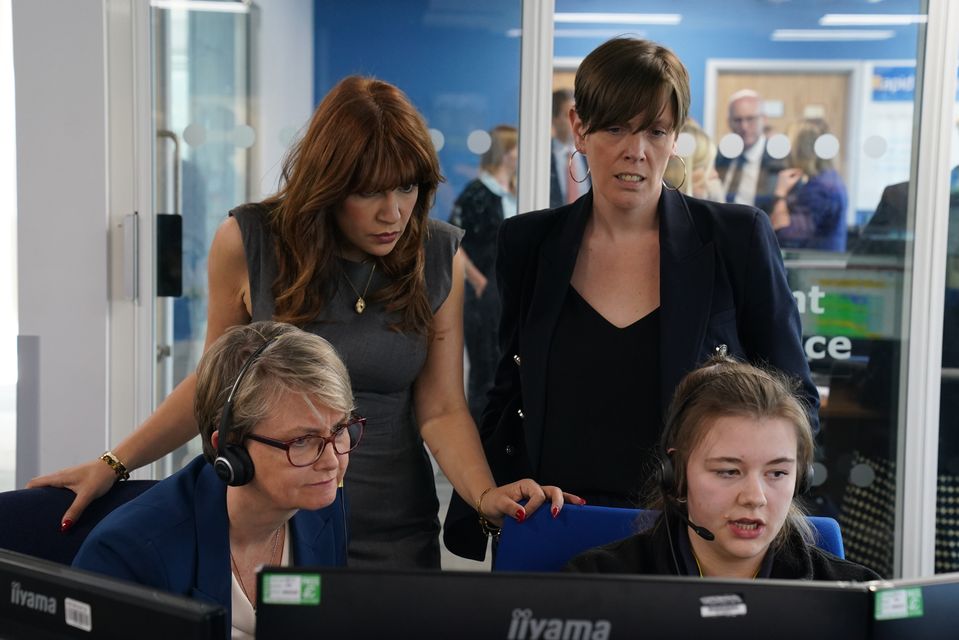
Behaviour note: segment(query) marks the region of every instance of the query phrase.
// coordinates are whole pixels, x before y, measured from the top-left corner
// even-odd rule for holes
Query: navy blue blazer
[[[201,454],[181,470],[111,513],[88,536],[74,560],[73,566],[217,604],[225,608],[228,621],[232,620],[231,601],[231,564],[229,552],[229,526],[226,505],[226,484],[216,476],[212,466]],[[299,510],[290,521],[291,564],[345,566],[347,543],[342,490],[332,505],[316,511]]]
[[[797,305],[788,284],[779,248],[767,215],[755,207],[707,202],[664,189],[659,205],[660,231],[660,353],[661,407],[663,416],[681,378],[708,359],[720,345],[726,345],[729,355],[755,363],[766,363],[800,380],[814,430],[818,431],[818,396],[801,343],[801,325]],[[500,344],[503,354],[480,426],[484,449],[498,485],[526,477],[537,478],[543,436],[547,388],[545,375],[552,338],[570,282],[584,231],[592,209],[592,191],[568,206],[511,217],[500,226],[497,272],[502,302]],[[486,548],[473,509],[454,496],[444,530],[444,541],[450,550],[465,557],[482,558]]]

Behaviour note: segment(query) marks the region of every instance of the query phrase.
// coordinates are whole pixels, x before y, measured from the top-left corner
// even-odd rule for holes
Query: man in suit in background
[[[728,158],[720,153],[716,160],[716,167],[725,189],[727,202],[753,205],[771,214],[774,203],[773,195],[779,172],[785,168],[783,161],[772,158],[766,151],[766,138],[764,134],[766,122],[761,95],[752,90],[744,89],[731,95],[728,104],[728,123],[731,130],[743,139],[744,151],[737,158]]]
[[[570,175],[570,156],[575,149],[569,114],[574,105],[573,94],[569,89],[559,89],[552,94],[552,119],[553,137],[551,143],[550,182],[550,208],[555,208],[574,201],[591,189],[588,175],[588,168],[585,157],[581,154],[575,154],[571,162],[572,175]]]

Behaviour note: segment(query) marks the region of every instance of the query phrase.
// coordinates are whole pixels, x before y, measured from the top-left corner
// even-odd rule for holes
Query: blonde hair
[[[493,172],[502,164],[504,156],[517,147],[518,141],[518,133],[515,127],[508,125],[498,125],[490,131],[491,144],[488,150],[482,154],[480,161],[480,166],[484,171]]]
[[[694,196],[694,188],[692,175],[697,169],[701,169],[707,173],[715,167],[715,161],[718,151],[717,146],[695,120],[689,118],[680,133],[687,133],[691,135],[696,143],[691,155],[681,156],[685,164],[685,176],[683,165],[679,162],[669,162],[663,180],[672,187],[682,184],[681,190],[685,195]]]
[[[815,143],[823,135],[830,132],[827,122],[820,118],[807,118],[791,124],[788,129],[791,146],[788,162],[790,167],[801,169],[807,176],[815,176],[834,167],[832,160],[820,158],[815,151]]]
[[[324,339],[285,323],[266,321],[231,327],[209,347],[199,362],[197,373],[194,412],[199,428],[204,454],[211,462],[217,455],[212,443],[212,433],[219,428],[222,410],[241,369],[255,351],[266,343],[270,343],[250,365],[234,395],[232,423],[228,437],[230,443],[241,443],[255,426],[270,415],[284,392],[302,393],[310,401],[343,413],[349,412],[355,407],[348,371],[331,344]]]

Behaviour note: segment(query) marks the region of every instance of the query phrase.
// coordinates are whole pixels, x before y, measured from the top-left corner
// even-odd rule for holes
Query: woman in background
[[[566,569],[581,572],[622,573],[741,578],[865,581],[881,579],[873,570],[839,558],[815,546],[813,529],[806,519],[798,498],[811,478],[814,444],[806,408],[794,394],[794,384],[779,374],[718,356],[682,380],[670,407],[660,449],[661,463],[649,507],[663,511],[650,530],[585,552],[572,560]]]
[[[676,161],[669,164],[664,179],[665,184],[677,188],[688,196],[719,202],[725,202],[725,193],[715,165],[718,150],[715,144],[695,120],[689,119],[683,127],[679,135],[688,134],[693,142],[690,154],[678,156],[685,164]]]
[[[846,228],[845,217],[848,200],[846,189],[831,159],[822,158],[815,149],[817,140],[829,132],[828,124],[820,118],[803,120],[790,126],[791,151],[787,161],[788,168],[780,172],[775,190],[771,221],[781,248],[812,249],[843,252],[846,246]]]
[[[469,359],[468,400],[471,414],[477,423],[485,406],[487,393],[492,385],[499,356],[496,332],[500,309],[499,296],[494,277],[497,233],[503,220],[516,214],[517,206],[515,187],[517,167],[517,131],[515,127],[500,124],[490,132],[491,143],[489,149],[481,156],[479,176],[468,184],[457,199],[450,217],[450,223],[465,230],[461,251],[463,256],[468,287],[465,292],[464,315],[464,332],[467,354]]]

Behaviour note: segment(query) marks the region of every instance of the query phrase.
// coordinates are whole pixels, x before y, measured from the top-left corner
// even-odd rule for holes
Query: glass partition
[[[257,131],[252,125],[250,101],[251,57],[249,47],[251,17],[248,4],[228,1],[217,4],[203,3],[198,11],[187,4],[155,6],[152,13],[153,41],[155,153],[154,206],[156,213],[157,263],[155,268],[157,292],[155,329],[156,343],[156,403],[161,402],[184,377],[194,370],[203,348],[206,326],[207,292],[206,256],[216,229],[231,208],[249,199],[251,147],[257,143]],[[176,470],[201,451],[196,439],[167,459],[162,476]]]
[[[951,133],[951,164],[949,202],[949,221],[947,238],[946,285],[943,325],[943,337],[939,432],[939,455],[936,534],[935,569],[937,573],[959,571],[959,87],[957,87],[954,110],[955,127]]]
[[[691,122],[676,144],[692,175],[699,168],[703,178],[687,181],[682,188],[693,197],[755,205],[768,213],[782,249],[789,281],[802,316],[804,348],[823,402],[816,472],[809,504],[812,513],[836,517],[842,526],[847,556],[889,577],[895,573],[896,469],[901,396],[905,383],[901,370],[903,338],[908,332],[903,283],[910,266],[913,228],[908,181],[914,156],[917,52],[925,20],[924,4],[916,0],[890,0],[881,4],[816,0],[800,3],[760,3],[750,0],[669,2],[662,0],[600,0],[585,7],[575,0],[555,0],[554,88],[568,88],[581,58],[606,39],[623,34],[651,39],[672,48],[688,67],[692,89]]]

